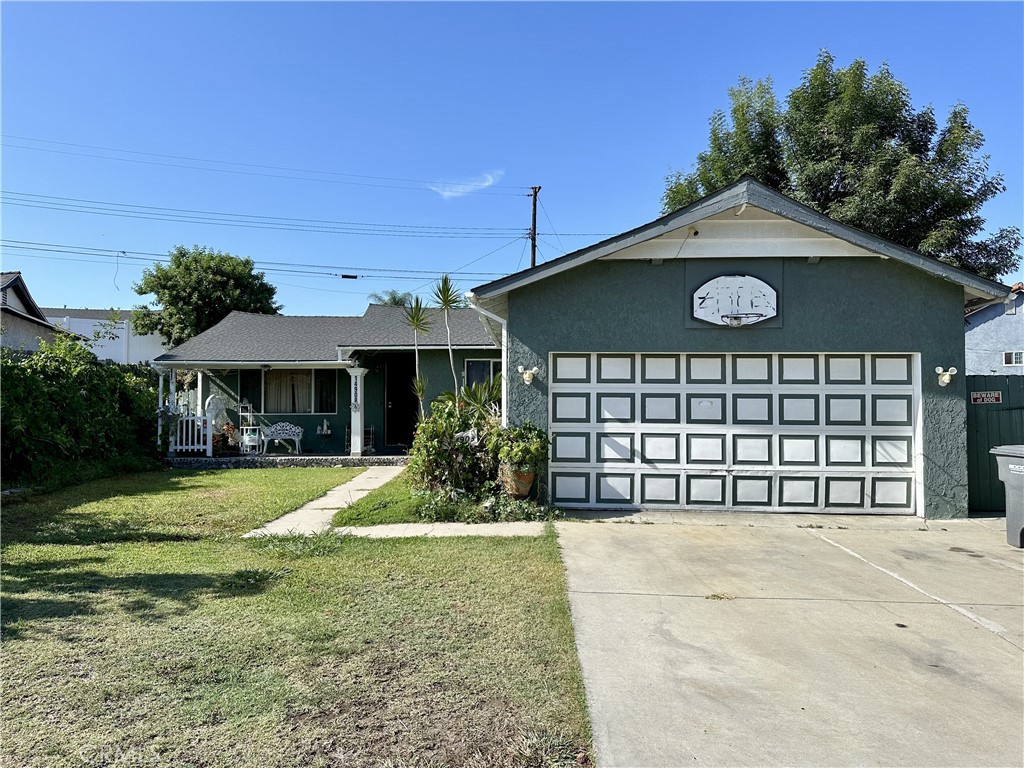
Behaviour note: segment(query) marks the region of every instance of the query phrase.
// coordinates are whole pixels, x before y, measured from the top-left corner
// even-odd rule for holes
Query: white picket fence
[[[213,431],[209,429],[207,417],[198,415],[187,415],[183,413],[178,417],[173,443],[171,447],[172,454],[183,452],[203,452],[208,456],[213,456]]]

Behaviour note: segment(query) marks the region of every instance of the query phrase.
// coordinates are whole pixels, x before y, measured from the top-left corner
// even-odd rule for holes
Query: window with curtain
[[[239,371],[239,398],[247,400],[252,405],[254,413],[279,414],[297,414],[306,413],[337,414],[337,369],[272,369],[267,371],[256,369],[244,369]]]
[[[272,414],[284,414],[311,413],[312,393],[311,370],[271,370],[264,373],[264,412]]]

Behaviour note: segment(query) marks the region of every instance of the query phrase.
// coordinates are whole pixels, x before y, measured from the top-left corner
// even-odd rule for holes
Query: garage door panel
[[[726,424],[726,395],[710,392],[702,393],[687,393],[686,397],[687,407],[687,423],[692,424]]]
[[[918,458],[914,453],[918,394],[916,360],[910,354],[806,353],[689,354],[685,353],[553,353],[549,411],[552,451],[549,485],[554,503],[570,507],[636,508],[640,507],[913,514],[916,505]]]

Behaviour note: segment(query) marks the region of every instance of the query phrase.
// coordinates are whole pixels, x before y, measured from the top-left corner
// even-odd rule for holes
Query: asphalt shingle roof
[[[338,359],[338,346],[354,350],[413,347],[413,332],[405,323],[405,310],[401,307],[370,305],[362,317],[264,315],[235,311],[215,326],[156,358],[153,362],[263,362],[334,361]],[[493,343],[474,309],[456,309],[450,315],[453,347],[494,348]],[[431,309],[427,312],[432,325],[431,331],[419,337],[420,348],[446,348],[447,340],[443,316],[440,310]]]

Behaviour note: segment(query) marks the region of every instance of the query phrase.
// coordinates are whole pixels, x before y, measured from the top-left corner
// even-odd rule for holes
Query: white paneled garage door
[[[549,424],[552,443],[549,482],[553,503],[566,507],[736,509],[767,511],[914,514],[915,504],[919,376],[914,354],[647,354],[555,353],[550,360]]]

